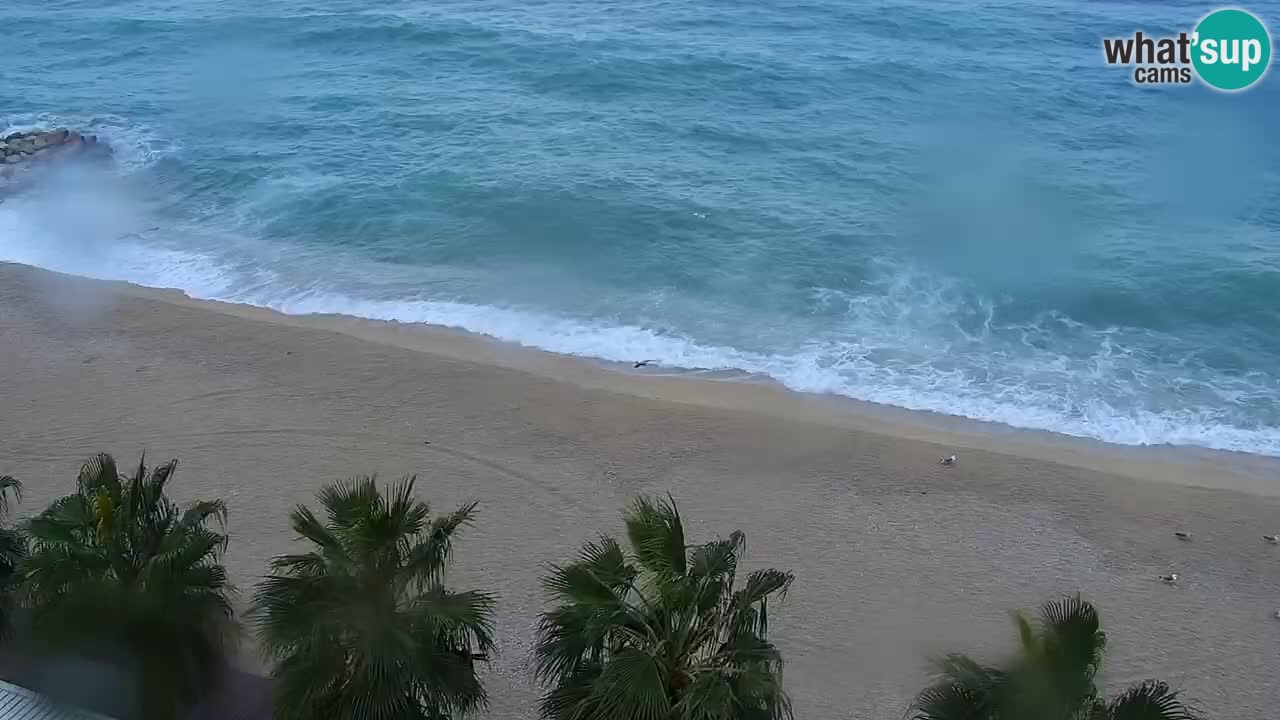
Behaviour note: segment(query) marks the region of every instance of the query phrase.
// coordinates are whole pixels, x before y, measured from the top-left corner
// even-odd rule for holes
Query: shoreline
[[[6,265],[107,285],[126,295],[211,311],[258,322],[339,333],[371,342],[459,360],[493,365],[575,385],[656,400],[764,414],[793,421],[817,423],[967,449],[1010,453],[1008,443],[1016,445],[1016,455],[1140,479],[1280,496],[1280,457],[1186,445],[1130,445],[924,410],[909,409],[840,395],[811,393],[789,389],[774,379],[742,373],[732,378],[715,377],[716,372],[654,366],[656,371],[633,371],[623,363],[560,354],[458,328],[428,324],[378,320],[343,314],[294,315],[252,304],[196,298],[177,288],[150,287],[126,281],[101,280],[0,260],[0,268]]]
[[[545,598],[540,585],[547,563],[568,562],[586,542],[620,530],[620,511],[636,495],[673,495],[694,543],[742,529],[748,538],[747,566],[790,569],[798,580],[771,618],[771,634],[787,661],[786,682],[799,718],[899,717],[927,679],[926,659],[953,650],[996,659],[1015,641],[1007,613],[1079,591],[1099,606],[1109,638],[1104,690],[1111,694],[1149,676],[1167,680],[1216,717],[1265,717],[1280,701],[1272,670],[1280,659],[1280,553],[1260,537],[1280,530],[1279,478],[1268,459],[1158,448],[1131,448],[864,408],[762,384],[630,373],[461,333],[336,317],[293,317],[258,308],[194,300],[179,294],[0,263],[0,472],[22,479],[27,490],[15,516],[26,517],[69,490],[81,461],[102,450],[129,464],[144,450],[151,461],[179,457],[174,499],[222,498],[229,509],[227,568],[245,603],[272,557],[296,549],[287,514],[328,482],[374,472],[387,481],[417,473],[419,493],[439,512],[475,500],[480,514],[460,540],[448,583],[457,590],[482,589],[498,595],[497,649],[485,675],[491,718],[535,718],[539,687],[528,669],[532,639]],[[1184,578],[1171,588],[1156,578],[1173,570]],[[938,457],[958,454],[956,467],[941,467]],[[1194,543],[1176,539],[1174,530],[1194,533]]]

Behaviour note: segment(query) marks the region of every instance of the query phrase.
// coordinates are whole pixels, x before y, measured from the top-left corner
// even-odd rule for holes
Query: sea
[[[794,389],[1134,445],[1176,444],[1280,456],[1280,79],[1274,71],[1245,92],[1219,93],[1202,84],[1145,86],[1103,59],[1102,38],[1188,31],[1216,5],[1182,1],[754,0],[7,0],[0,4],[0,130],[64,126],[96,134],[116,148],[112,166],[0,203],[0,259],[302,314],[331,313],[453,327],[568,356],[769,378]],[[1280,28],[1280,3],[1270,0],[1244,7]]]

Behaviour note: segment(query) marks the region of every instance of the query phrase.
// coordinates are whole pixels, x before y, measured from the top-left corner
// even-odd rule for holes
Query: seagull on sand
[[[1179,579],[1179,575],[1176,573],[1169,573],[1171,574],[1163,575],[1159,576],[1159,579],[1166,584],[1172,585],[1176,583]]]
[[[1264,535],[1263,537],[1268,543],[1273,544],[1280,544],[1280,535]]]
[[[639,368],[648,366],[651,363],[656,361],[653,360],[642,360],[634,362],[634,368],[638,369]]]
[[[1188,532],[1178,531],[1175,532],[1175,536],[1180,539],[1186,541],[1192,541],[1192,534]]]
[[[955,455],[951,455],[941,459],[939,463],[944,466],[951,466],[955,465],[957,461],[957,457]]]

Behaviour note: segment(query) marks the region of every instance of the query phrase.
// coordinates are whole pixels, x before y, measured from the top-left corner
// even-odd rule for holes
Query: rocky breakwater
[[[40,169],[54,167],[72,159],[100,161],[110,159],[112,152],[110,146],[93,135],[85,135],[73,130],[61,128],[49,131],[14,132],[0,140],[0,198],[22,189],[36,178]]]

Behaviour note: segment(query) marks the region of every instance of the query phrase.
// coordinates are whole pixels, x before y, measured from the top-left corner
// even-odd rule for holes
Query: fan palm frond
[[[21,501],[23,487],[22,483],[12,476],[5,475],[0,477],[0,518],[7,516],[11,509],[10,502],[10,496],[13,495],[13,501],[17,502]]]
[[[1041,720],[1200,720],[1195,711],[1179,701],[1177,695],[1166,683],[1155,681],[1142,682],[1109,702],[1100,697],[1095,683],[1108,643],[1096,608],[1077,594],[1047,603],[1041,608],[1039,625],[1035,625],[1021,613],[1012,614],[1018,637],[1018,654],[1002,667],[987,667],[964,655],[952,654],[935,663],[936,682],[918,694],[909,713],[916,720],[1019,720],[1026,717]]]
[[[13,602],[12,594],[18,577],[18,564],[25,558],[27,549],[26,535],[20,528],[8,527],[4,524],[11,509],[11,495],[14,502],[21,500],[23,486],[16,478],[7,476],[0,476],[0,641],[8,640]]]
[[[1178,700],[1179,693],[1175,691],[1164,681],[1149,680],[1132,687],[1107,703],[1104,716],[1105,720],[1201,720],[1201,715],[1193,708]]]
[[[300,537],[312,545],[310,552],[278,556],[271,564],[271,573],[257,586],[251,611],[262,650],[274,661],[273,675],[278,685],[276,714],[279,718],[354,720],[397,720],[401,718],[454,718],[483,708],[487,698],[475,667],[492,653],[494,599],[478,591],[454,592],[442,584],[455,534],[474,517],[474,502],[432,520],[429,505],[414,498],[415,477],[407,477],[383,491],[372,476],[328,485],[318,493],[324,520],[302,505],[293,512],[290,523]]]
[[[617,718],[652,718],[664,720],[779,720],[791,717],[791,705],[782,687],[782,655],[768,639],[768,599],[783,598],[792,581],[791,573],[763,569],[750,574],[740,588],[734,583],[746,542],[742,533],[688,548],[683,520],[672,498],[664,499],[638,498],[625,512],[628,548],[609,537],[586,544],[574,563],[552,566],[543,583],[555,605],[541,616],[535,653],[537,673],[550,687],[541,701],[541,715],[552,720],[613,720]]]
[[[32,652],[127,664],[132,674],[139,706],[128,711],[146,720],[168,719],[216,687],[237,638],[231,603],[234,592],[220,558],[228,540],[222,532],[225,508],[220,501],[202,501],[182,509],[168,499],[164,489],[176,472],[176,460],[149,471],[142,461],[130,477],[122,477],[113,458],[104,452],[84,463],[77,477],[75,492],[58,500],[29,522],[31,552],[23,564],[22,595],[31,610]]]
[[[659,580],[678,578],[686,573],[686,550],[683,526],[674,501],[642,497],[635,500],[626,519],[627,534],[637,562]]]

